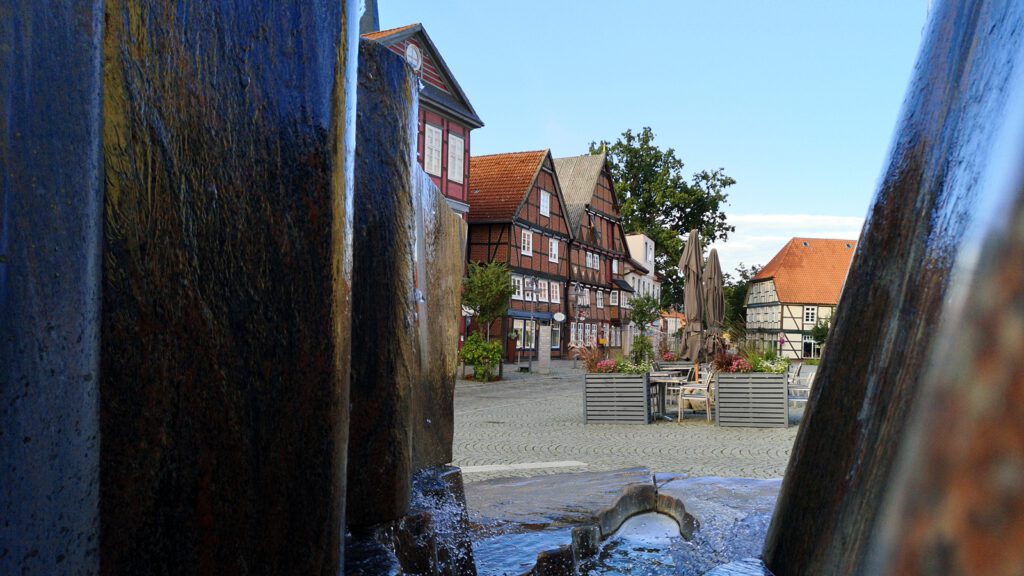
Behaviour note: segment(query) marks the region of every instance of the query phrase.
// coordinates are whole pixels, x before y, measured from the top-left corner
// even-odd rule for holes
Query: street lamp
[[[536,296],[538,291],[538,282],[536,278],[531,277],[526,278],[524,292],[527,298],[531,302],[530,317],[530,321],[532,326],[531,331],[531,340],[530,345],[533,350],[536,346],[536,324],[534,319],[536,310],[537,302]],[[528,356],[528,371],[532,373],[532,349]]]
[[[576,312],[577,330],[585,317],[585,310],[589,309],[589,303],[584,298],[585,292],[580,284],[576,284],[574,291],[575,302],[576,306],[575,310]],[[576,369],[578,357],[578,353],[573,355],[573,368]]]

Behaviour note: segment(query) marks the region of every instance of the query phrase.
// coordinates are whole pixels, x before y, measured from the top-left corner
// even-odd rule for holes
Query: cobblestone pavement
[[[571,369],[571,361],[555,362],[551,375],[515,374],[506,366],[506,380],[486,384],[457,380],[455,400],[454,464],[463,467],[465,481],[472,482],[492,478],[583,471],[612,470],[633,467],[645,467],[658,472],[684,473],[693,476],[773,478],[783,476],[798,428],[799,410],[789,428],[723,428],[708,424],[703,414],[688,414],[681,423],[661,421],[653,425],[583,424],[583,371]]]

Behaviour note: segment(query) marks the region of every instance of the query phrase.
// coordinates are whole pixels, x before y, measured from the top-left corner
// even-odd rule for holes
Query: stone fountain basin
[[[473,534],[474,554],[480,574],[523,574],[535,569],[537,574],[559,574],[574,553],[578,561],[593,555],[605,540],[614,534],[626,520],[644,512],[661,512],[670,516],[679,524],[682,537],[666,547],[664,553],[673,556],[675,565],[688,574],[702,574],[719,566],[759,555],[781,481],[734,478],[692,478],[679,474],[655,474],[644,467],[616,471],[558,474],[528,478],[497,479],[467,484],[465,490]]]

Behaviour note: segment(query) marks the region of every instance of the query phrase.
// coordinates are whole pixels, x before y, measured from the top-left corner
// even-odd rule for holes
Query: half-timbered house
[[[597,154],[554,159],[555,167],[566,201],[566,208],[573,239],[570,248],[569,285],[566,314],[569,320],[569,329],[564,336],[566,343],[580,343],[618,348],[622,347],[622,328],[629,325],[627,309],[622,307],[623,295],[632,293],[633,289],[624,279],[625,270],[624,261],[628,255],[626,237],[622,227],[619,206],[605,152]],[[583,305],[577,310],[577,292]]]
[[[417,154],[419,162],[447,199],[450,206],[464,218],[469,209],[468,196],[471,166],[466,160],[470,157],[472,130],[484,125],[422,25],[418,23],[397,28],[363,34],[363,38],[377,42],[405,58],[420,78],[420,97]]]
[[[468,214],[469,232],[468,259],[477,262],[502,262],[509,266],[515,291],[511,299],[506,317],[492,325],[492,337],[503,338],[506,359],[533,356],[536,351],[536,336],[539,330],[551,330],[551,357],[567,356],[559,323],[554,321],[554,314],[564,311],[571,235],[562,192],[549,150],[472,157],[472,178],[469,198],[470,210]]]
[[[811,330],[819,322],[831,318],[839,299],[856,246],[856,240],[845,240],[806,238],[793,238],[751,280],[745,299],[747,342],[761,348],[773,348],[787,358],[816,358],[820,356],[820,349],[811,336]]]

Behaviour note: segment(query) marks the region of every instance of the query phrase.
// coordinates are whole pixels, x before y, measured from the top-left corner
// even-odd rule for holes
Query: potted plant
[[[790,362],[771,351],[763,353],[752,350],[746,350],[737,355],[723,351],[716,356],[713,365],[717,371],[715,388],[716,420],[719,426],[788,427],[788,397],[786,373]]]
[[[649,376],[650,364],[635,364],[626,359],[605,359],[601,350],[595,346],[577,346],[573,349],[583,361],[586,369],[584,393],[584,403],[585,423],[627,423],[646,424],[651,422],[651,401]]]

